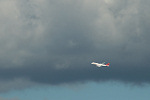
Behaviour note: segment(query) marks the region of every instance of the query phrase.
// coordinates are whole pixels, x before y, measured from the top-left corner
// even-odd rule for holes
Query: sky
[[[25,100],[25,98],[32,100],[40,98],[40,100],[49,100],[53,96],[53,100],[63,99],[64,100],[71,98],[72,99],[77,99],[81,96],[81,99],[87,99],[93,98],[97,99],[101,97],[102,99],[115,100],[117,96],[127,99],[126,94],[133,99],[139,100],[139,94],[143,98],[147,99],[149,97],[147,93],[150,93],[150,69],[149,65],[150,53],[150,45],[149,47],[150,39],[150,32],[149,28],[150,24],[150,12],[149,8],[150,0],[81,0],[20,0],[0,0],[0,56],[0,99],[5,100]],[[92,61],[101,63],[102,62],[110,63],[110,67],[106,68],[98,68],[90,64]],[[98,95],[101,94],[107,94],[107,90],[110,95],[117,95],[110,98],[106,95]],[[67,98],[66,94],[70,94],[69,98]],[[91,95],[87,97],[88,91]],[[47,93],[52,93],[53,95],[51,96]],[[38,94],[42,97],[34,96]],[[25,96],[29,95],[28,98]],[[77,88],[77,90],[73,91]]]
[[[1,98],[0,99],[1,100],[60,100],[58,99],[67,100],[74,100],[78,99],[89,100],[93,99],[95,100],[99,99],[106,100],[134,100],[141,100],[141,99],[145,100],[149,98],[150,98],[150,94],[149,96],[150,91],[150,87],[139,87],[127,84],[122,84],[114,82],[105,82],[101,83],[89,82],[89,83],[77,85],[75,86],[70,86],[66,85],[60,86],[42,87],[43,88],[35,87],[31,89],[25,89],[21,91],[13,91],[9,92],[6,94],[1,94],[0,96],[3,95],[3,98]],[[7,98],[8,99],[4,99],[4,98]]]

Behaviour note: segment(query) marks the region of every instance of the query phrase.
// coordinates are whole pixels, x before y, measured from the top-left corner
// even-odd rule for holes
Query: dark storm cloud
[[[75,0],[63,0],[59,1],[49,0],[21,0],[23,1],[16,0],[12,1],[8,0],[0,0],[1,13],[0,16],[1,21],[0,26],[1,26],[0,33],[0,81],[1,87],[0,85],[1,92],[14,88],[21,88],[30,86],[34,84],[47,84],[54,85],[66,83],[71,83],[91,81],[107,81],[111,80],[134,83],[138,84],[141,83],[149,83],[150,70],[149,65],[150,54],[149,26],[150,22],[149,18],[150,14],[148,9],[150,1],[146,0],[138,0],[134,1],[124,0],[121,1],[117,0],[95,0],[97,1],[85,0],[81,1]],[[89,64],[93,61],[100,62],[110,62],[111,64],[109,68],[98,68]]]

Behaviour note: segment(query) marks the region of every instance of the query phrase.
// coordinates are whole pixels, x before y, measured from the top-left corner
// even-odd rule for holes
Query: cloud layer
[[[0,26],[0,64],[0,84],[3,83],[0,87],[1,92],[14,88],[20,88],[27,87],[33,84],[47,84],[54,85],[66,83],[71,83],[91,81],[106,81],[110,80],[137,83],[150,83],[150,78],[149,80],[150,72],[149,63],[150,55],[149,51],[150,49],[149,42],[150,33],[149,29],[150,21],[149,0],[121,0],[123,1],[115,0],[97,0],[93,1],[89,0],[63,0],[59,1],[49,0],[21,0],[23,1],[15,0],[0,0],[0,17],[1,21]],[[100,62],[110,62],[111,64],[109,68],[101,68],[99,69],[89,64],[93,61]]]

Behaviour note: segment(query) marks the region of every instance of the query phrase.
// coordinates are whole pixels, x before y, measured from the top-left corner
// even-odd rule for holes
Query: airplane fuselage
[[[103,63],[97,63],[93,62],[90,64],[93,64],[97,66],[98,67],[109,67],[109,64],[106,64],[106,65]]]

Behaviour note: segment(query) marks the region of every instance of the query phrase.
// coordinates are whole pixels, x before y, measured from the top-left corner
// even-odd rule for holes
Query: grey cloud
[[[87,0],[80,1],[74,0],[70,1],[66,0],[57,1],[51,0],[50,1],[46,0],[41,1],[39,0],[23,0],[21,1],[17,0],[11,1],[5,0],[1,0],[0,3],[3,7],[0,16],[1,21],[0,26],[1,26],[0,33],[0,71],[0,82],[4,83],[12,82],[6,86],[1,91],[12,89],[13,85],[16,88],[27,87],[31,84],[51,84],[55,85],[57,84],[82,82],[91,81],[107,81],[112,80],[133,83],[139,84],[140,83],[149,83],[149,55],[150,46],[149,45],[149,15],[148,4],[150,3],[148,0],[140,1],[142,0],[133,1],[125,0],[121,1],[97,0],[95,2]],[[109,68],[99,69],[89,64],[93,61],[102,62],[104,61],[112,63]],[[15,85],[15,83],[19,83],[20,87]]]

